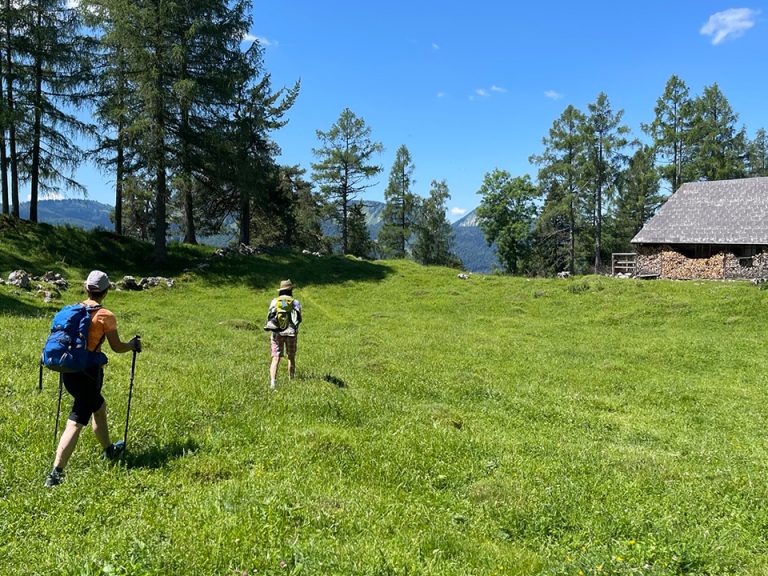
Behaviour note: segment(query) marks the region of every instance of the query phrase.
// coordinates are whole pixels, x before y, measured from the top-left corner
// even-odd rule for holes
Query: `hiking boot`
[[[125,448],[125,444],[122,440],[112,444],[104,451],[102,458],[108,460],[114,461],[120,458],[124,452]]]
[[[44,485],[46,487],[54,487],[62,483],[64,479],[64,470],[53,469],[47,476]]]

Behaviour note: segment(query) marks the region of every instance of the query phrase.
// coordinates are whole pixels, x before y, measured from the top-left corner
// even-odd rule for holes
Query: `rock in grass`
[[[7,280],[9,284],[16,286],[23,289],[29,289],[32,278],[26,271],[22,270],[17,270],[10,273]]]

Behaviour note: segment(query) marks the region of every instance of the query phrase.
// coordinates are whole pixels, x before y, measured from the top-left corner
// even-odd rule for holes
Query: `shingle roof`
[[[768,176],[743,179],[685,183],[665,203],[632,240],[632,244],[652,244],[659,243],[684,244],[768,244]]]

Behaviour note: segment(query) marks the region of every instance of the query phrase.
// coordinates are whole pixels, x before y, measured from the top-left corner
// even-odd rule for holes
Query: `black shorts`
[[[91,416],[94,412],[101,408],[105,401],[101,393],[103,378],[103,368],[99,366],[93,366],[81,372],[63,374],[63,383],[67,391],[74,399],[72,410],[68,419],[84,426],[88,424]]]

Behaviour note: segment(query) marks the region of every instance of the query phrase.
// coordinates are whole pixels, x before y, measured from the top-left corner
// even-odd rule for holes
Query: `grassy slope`
[[[398,263],[274,256],[216,261],[204,272],[183,275],[174,290],[110,294],[106,304],[117,313],[123,337],[141,331],[147,349],[138,359],[127,463],[113,468],[100,461],[93,433],[85,431],[61,487],[44,491],[42,481],[51,461],[56,398],[55,376],[48,374],[43,394],[36,393],[36,360],[54,310],[77,297],[74,288],[51,306],[7,286],[0,287],[0,521],[0,574],[551,574],[766,574],[766,499],[768,349],[765,340],[768,293],[745,283],[633,282],[590,277],[566,282],[477,276],[460,282],[453,271]],[[268,344],[260,325],[278,279],[294,278],[305,310],[295,383],[281,382],[277,394],[267,392]],[[36,273],[54,267],[63,231],[46,227],[0,232],[0,274],[20,266]],[[131,356],[112,354],[105,388],[115,435],[122,435]],[[113,261],[114,246],[90,256],[110,273],[159,274],[133,248]],[[205,251],[175,249],[171,273],[191,266]],[[91,264],[72,256],[58,268],[79,282]],[[323,380],[328,373],[345,382],[343,389]]]

